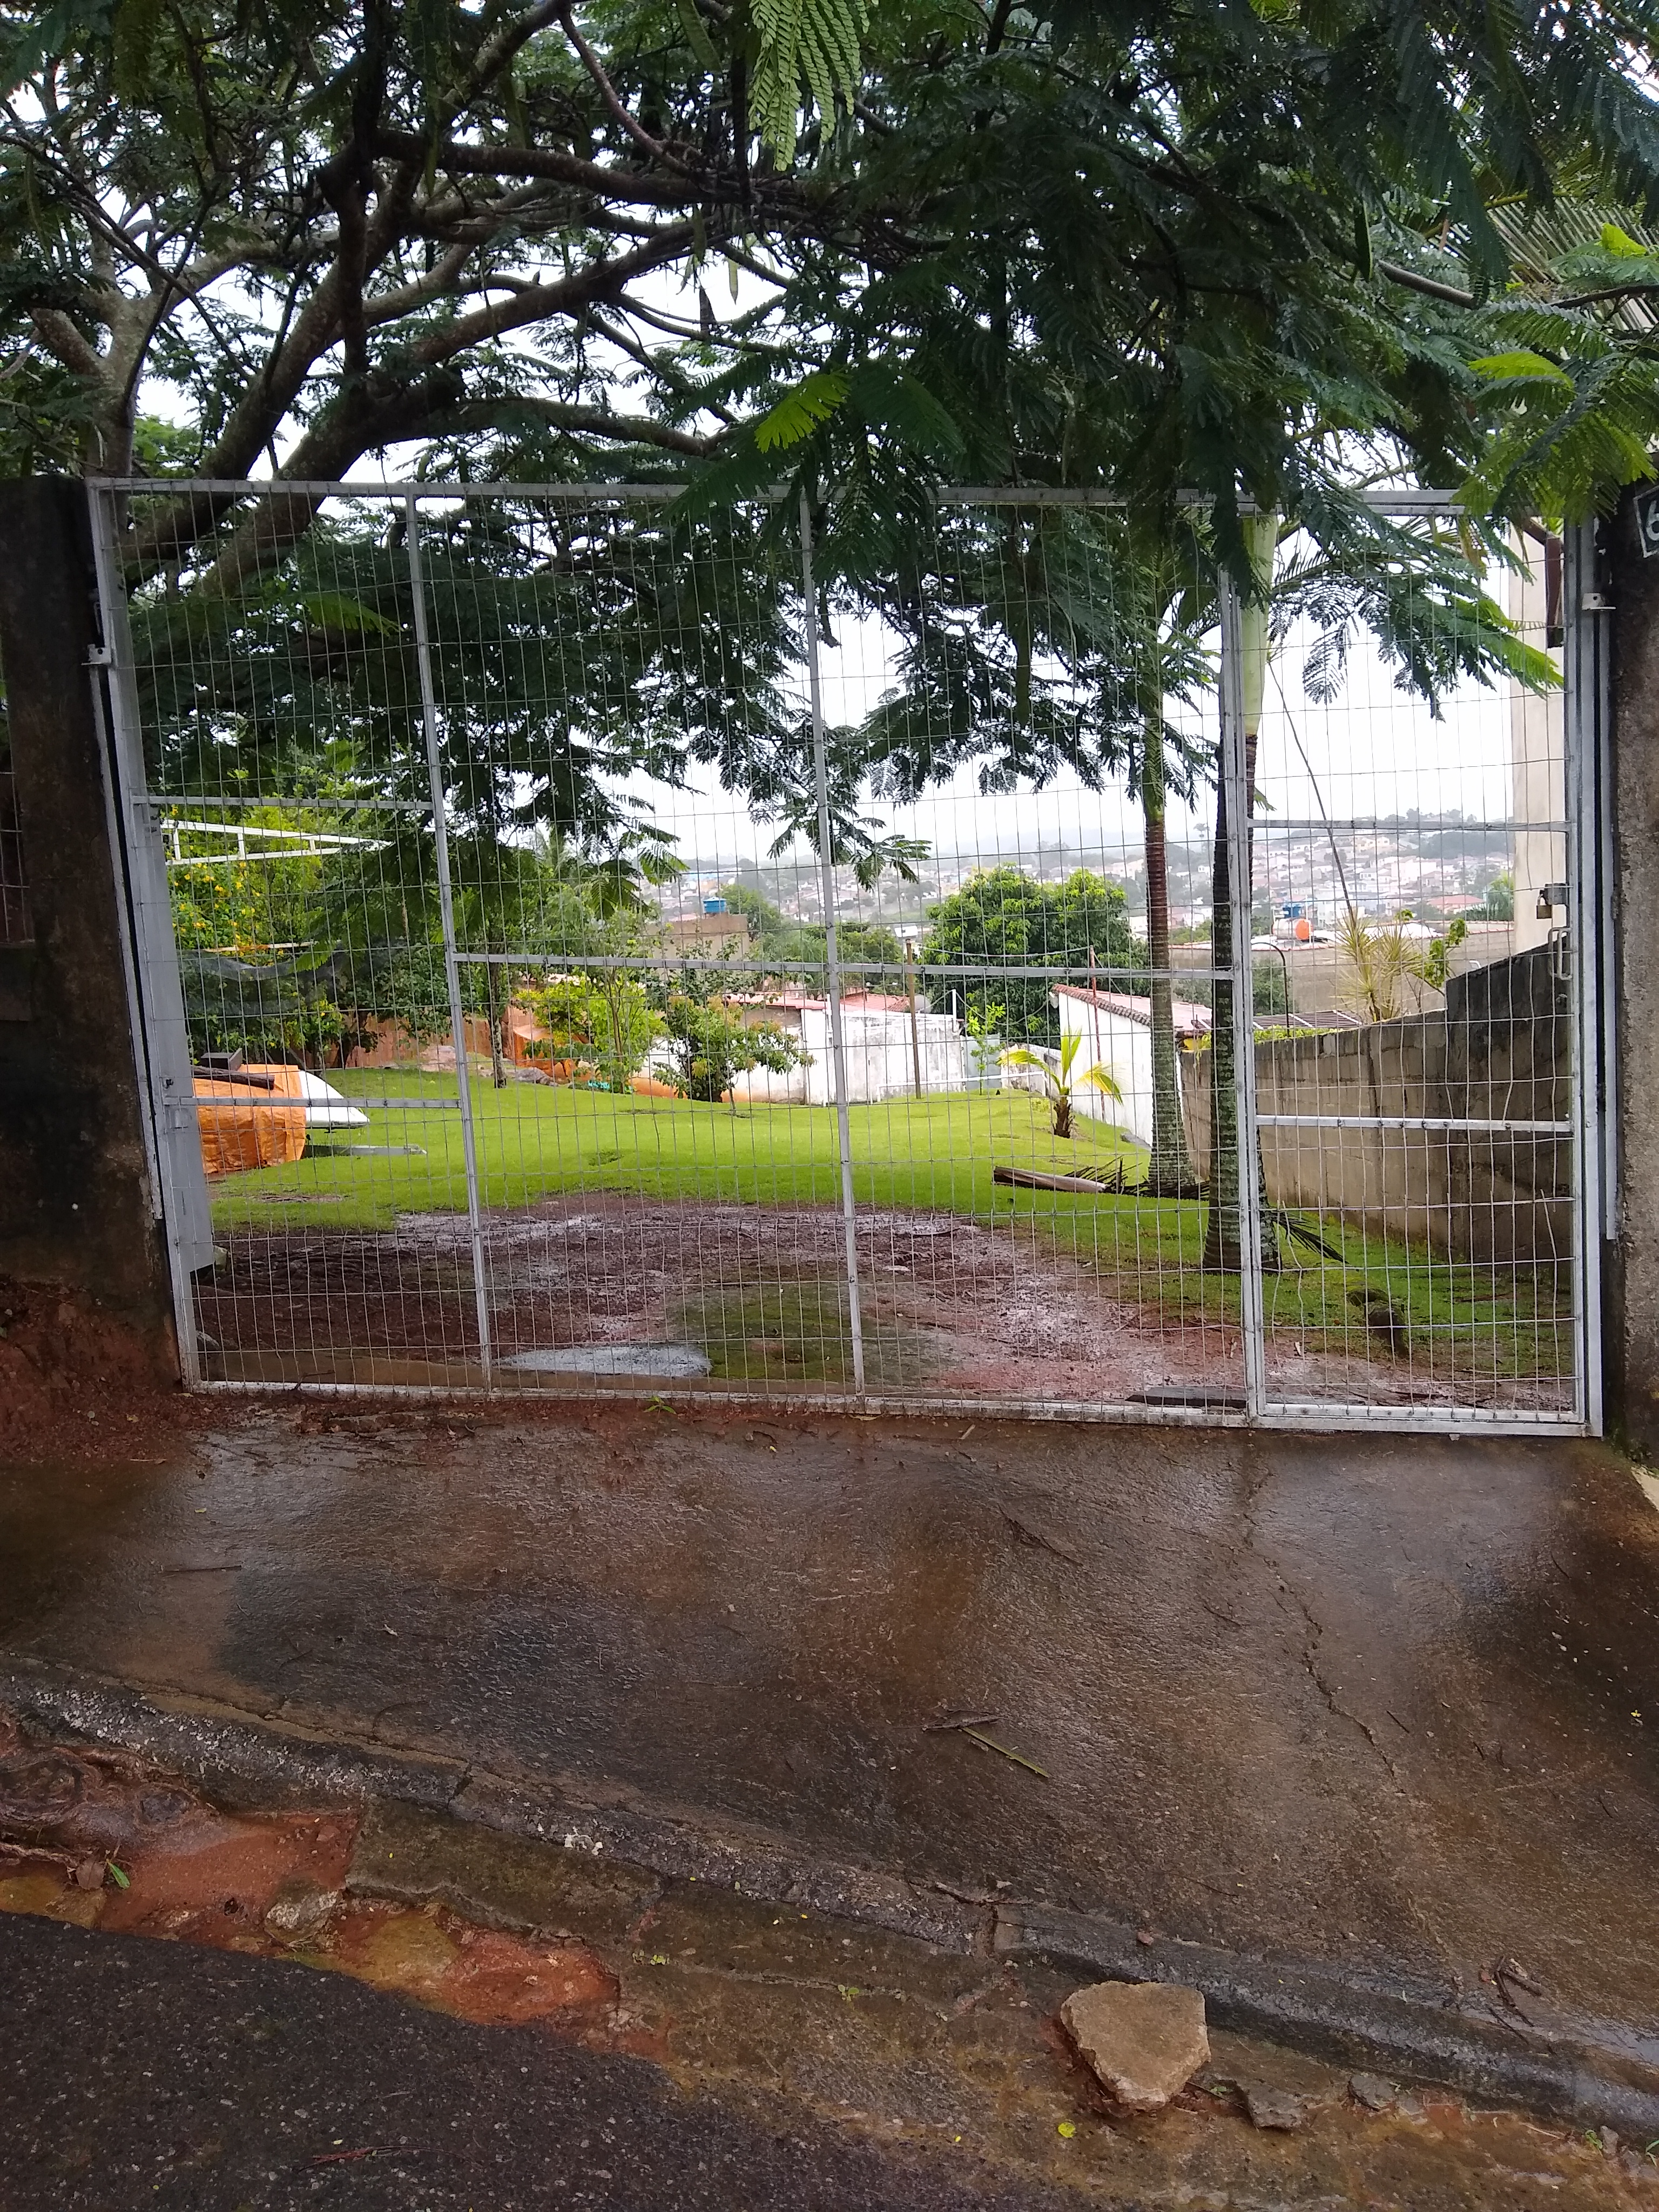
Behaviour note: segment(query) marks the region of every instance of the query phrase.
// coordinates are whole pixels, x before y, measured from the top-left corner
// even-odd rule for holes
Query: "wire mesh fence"
[[[1322,549],[1285,539],[1267,633],[1218,574],[1200,515],[1184,540],[1149,549],[1127,516],[1088,501],[952,495],[853,547],[845,519],[770,499],[701,513],[672,487],[200,488],[220,518],[206,553],[168,559],[167,494],[99,488],[110,715],[161,902],[190,1098],[168,1103],[175,1216],[198,1183],[212,1245],[179,1259],[181,1320],[204,1381],[723,1393],[1189,1419],[1583,1419],[1570,792],[1553,610],[1521,568],[1505,579],[1529,659],[1433,551],[1432,524],[1386,521],[1339,574]]]

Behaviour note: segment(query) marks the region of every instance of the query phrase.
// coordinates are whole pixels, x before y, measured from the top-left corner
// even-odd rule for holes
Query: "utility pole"
[[[920,1043],[916,987],[914,963],[914,947],[908,937],[904,944],[905,965],[912,1046],[915,1094],[918,1099],[923,1096],[923,1077]]]

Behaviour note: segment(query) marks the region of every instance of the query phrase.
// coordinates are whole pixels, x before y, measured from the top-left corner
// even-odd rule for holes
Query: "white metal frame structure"
[[[1597,589],[1594,528],[1575,530],[1566,541],[1563,819],[1571,1039],[1568,1117],[1392,1111],[1313,1110],[1261,1109],[1251,835],[1230,840],[1232,961],[1226,975],[1190,964],[1170,974],[1183,988],[1231,983],[1243,1266],[1238,1279],[1237,1384],[1133,1393],[910,1383],[897,1389],[884,1380],[866,1238],[875,1207],[855,1129],[847,1000],[865,988],[871,963],[843,957],[831,824],[830,719],[811,514],[803,501],[799,520],[799,660],[810,746],[828,1022],[848,1364],[839,1376],[791,1382],[790,1402],[1065,1418],[1296,1428],[1601,1432],[1600,1255],[1611,1225],[1615,1158],[1603,1139],[1614,1042],[1602,964],[1607,957],[1608,614]],[[284,495],[368,503],[398,515],[407,571],[424,787],[404,797],[353,800],[426,825],[441,945],[453,1097],[460,1142],[466,1230],[456,1265],[471,1277],[473,1316],[466,1357],[434,1363],[429,1376],[227,1373],[201,1327],[201,1274],[219,1255],[201,1164],[190,1032],[169,901],[170,822],[246,847],[230,822],[204,818],[239,801],[156,786],[145,762],[148,732],[122,556],[123,506],[158,489],[136,480],[105,480],[89,489],[103,640],[90,675],[106,739],[111,817],[126,874],[133,1020],[150,1097],[155,1206],[167,1235],[184,1374],[198,1387],[524,1389],[527,1379],[501,1337],[489,1176],[469,1044],[468,975],[510,960],[512,951],[469,949],[459,915],[443,732],[454,674],[433,633],[433,592],[424,563],[431,511],[495,499],[555,510],[659,508],[678,485],[283,484]],[[1570,1349],[1547,1391],[1467,1396],[1343,1395],[1339,1380],[1304,1390],[1276,1373],[1264,1262],[1262,1133],[1369,1132],[1438,1142],[1571,1144],[1571,1292],[1557,1322]],[[1216,728],[1231,823],[1250,823],[1238,592],[1222,585]],[[948,507],[1030,512],[1112,504],[1095,495],[971,489],[949,495]],[[343,848],[380,849],[364,836],[268,826],[250,835],[316,856]],[[627,1380],[601,1364],[558,1370],[590,1392],[644,1395],[665,1385]],[[753,1401],[777,1395],[769,1379],[726,1373],[697,1382],[698,1395]],[[960,982],[1047,978],[1050,968],[1005,963],[994,970],[963,965],[948,972]],[[1413,494],[1377,495],[1376,507],[1401,518],[1438,514],[1449,502]],[[240,502],[269,495],[256,484],[168,484]]]

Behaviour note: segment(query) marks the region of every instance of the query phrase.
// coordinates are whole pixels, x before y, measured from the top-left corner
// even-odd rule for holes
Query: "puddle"
[[[692,1346],[682,1344],[623,1344],[528,1350],[509,1356],[498,1363],[506,1369],[519,1371],[586,1375],[625,1375],[674,1380],[708,1376],[712,1369],[709,1357]]]
[[[356,1906],[333,1933],[326,1963],[380,1990],[397,1992],[477,2025],[520,2025],[602,2013],[617,2000],[616,1980],[586,1945],[577,1942],[539,1942],[516,1935],[482,1929],[431,1907],[421,1911],[372,1904]]]
[[[694,1299],[672,1317],[678,1327],[708,1349],[708,1370],[720,1379],[763,1382],[822,1382],[847,1385],[853,1381],[852,1341],[845,1280],[827,1278],[763,1285]],[[866,1382],[889,1388],[918,1386],[934,1372],[939,1364],[937,1333],[921,1328],[867,1292],[862,1326]]]

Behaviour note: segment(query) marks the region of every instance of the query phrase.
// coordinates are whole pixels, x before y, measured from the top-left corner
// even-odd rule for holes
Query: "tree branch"
[[[456,246],[435,262],[433,270],[422,276],[368,297],[364,303],[365,328],[374,328],[405,315],[435,299],[461,289],[457,283],[465,264],[477,251],[477,242],[470,241]],[[478,285],[467,289],[478,289],[489,280],[481,277]]]
[[[696,180],[682,168],[674,179],[655,178],[606,166],[551,149],[449,143],[441,143],[433,154],[436,167],[453,175],[539,178],[568,184],[589,191],[597,198],[662,206],[684,206],[708,200],[737,199],[737,191],[721,192],[715,179]],[[382,130],[376,137],[376,150],[386,158],[421,161],[425,158],[422,141],[409,134]]]
[[[78,330],[70,317],[60,310],[49,307],[33,308],[30,317],[43,343],[58,362],[74,374],[100,384],[105,381],[106,364],[104,359]]]
[[[429,335],[411,348],[412,357],[428,364],[444,362],[481,342],[526,326],[593,300],[614,295],[633,278],[659,267],[690,248],[694,228],[687,222],[667,225],[650,241],[630,252],[592,264],[578,274],[551,283],[532,283],[507,300],[478,310]]]
[[[568,5],[562,5],[558,15],[560,24],[595,85],[606,108],[627,136],[653,160],[685,174],[684,165],[641,127],[622,102],[598,57],[579,31]]]
[[[532,9],[515,24],[505,27],[480,47],[457,98],[453,112],[464,111],[495,79],[536,33],[559,20],[564,0],[543,0],[544,3]]]
[[[458,380],[448,364],[474,344],[608,295],[690,247],[693,228],[689,222],[667,225],[650,245],[550,284],[539,284],[433,331],[411,349],[410,357],[436,378],[448,378],[447,404],[454,405],[461,396]],[[248,386],[202,472],[227,478],[244,478],[289,410],[315,360],[333,343],[338,325],[334,304],[338,279],[337,264],[302,310],[269,380]],[[290,478],[335,477],[377,444],[405,441],[421,434],[405,429],[358,432],[362,421],[398,422],[404,419],[410,383],[376,393],[370,384],[356,386],[355,404],[345,395],[317,419],[289,456],[283,474]],[[134,555],[142,566],[184,556],[215,527],[234,501],[225,495],[187,494],[149,522],[135,540]]]
[[[724,405],[705,397],[690,378],[682,374],[672,361],[658,361],[627,331],[619,329],[596,311],[590,318],[590,328],[605,341],[637,362],[653,380],[679,397],[694,400],[699,408],[715,416],[730,427],[736,422],[736,416]]]
[[[1379,259],[1375,264],[1376,273],[1400,285],[1446,303],[1473,309],[1480,304],[1474,295],[1446,283],[1427,277],[1403,266]]]
[[[445,430],[462,431],[500,427],[515,414],[533,416],[550,427],[616,441],[651,445],[690,459],[705,459],[715,449],[718,440],[679,430],[650,417],[619,415],[605,409],[585,407],[528,395],[506,395],[464,402],[446,417]]]

